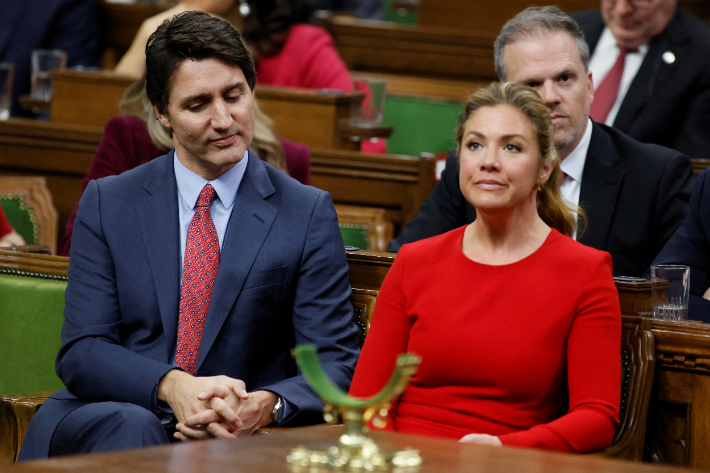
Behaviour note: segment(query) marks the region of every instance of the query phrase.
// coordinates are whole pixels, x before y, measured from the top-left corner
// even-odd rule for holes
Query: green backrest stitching
[[[39,241],[39,229],[34,208],[27,204],[24,194],[18,193],[0,193],[0,203],[10,223],[13,227],[23,238],[27,244],[37,244]]]

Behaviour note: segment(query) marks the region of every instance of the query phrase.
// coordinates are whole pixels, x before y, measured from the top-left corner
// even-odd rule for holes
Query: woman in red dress
[[[382,286],[370,328],[352,381],[351,396],[367,397],[382,389],[391,374],[396,356],[404,352],[417,353],[423,360],[409,386],[390,410],[386,428],[407,433],[445,437],[492,445],[509,445],[578,452],[598,451],[610,445],[617,427],[620,398],[620,309],[609,254],[585,246],[568,237],[574,233],[579,209],[569,209],[559,192],[558,181],[560,159],[555,149],[548,108],[530,87],[512,83],[494,84],[469,96],[457,130],[461,188],[466,199],[477,208],[477,219],[471,224],[433,238],[406,245],[401,249]]]

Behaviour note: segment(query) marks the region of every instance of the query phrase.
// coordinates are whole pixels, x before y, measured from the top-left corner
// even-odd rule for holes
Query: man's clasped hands
[[[235,437],[252,434],[256,429],[271,423],[271,414],[278,398],[273,392],[260,390],[248,393],[244,381],[225,376],[203,377],[195,377],[183,371],[171,370],[163,377],[158,385],[157,394],[159,400],[165,402],[171,407],[178,422],[176,426],[175,438],[181,441],[214,437]]]

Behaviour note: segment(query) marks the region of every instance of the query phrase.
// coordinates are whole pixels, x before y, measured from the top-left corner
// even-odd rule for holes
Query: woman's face
[[[537,141],[530,122],[524,114],[510,105],[484,106],[472,114],[465,124],[460,150],[460,184],[463,195],[473,206],[482,211],[492,210],[514,209],[523,205],[535,205],[538,185],[547,181],[553,168],[553,163],[543,166]]]

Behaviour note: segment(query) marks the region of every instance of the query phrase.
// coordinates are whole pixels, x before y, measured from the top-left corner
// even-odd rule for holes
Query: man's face
[[[563,160],[577,145],[586,127],[593,95],[593,85],[591,73],[585,72],[576,43],[571,35],[565,32],[542,33],[538,36],[515,41],[504,47],[504,63],[508,81],[519,82],[535,89],[549,108],[554,130],[555,145]]]
[[[173,140],[178,158],[185,167],[204,178],[211,181],[225,173],[240,161],[253,138],[255,118],[253,106],[253,93],[249,88],[243,73],[239,67],[227,64],[215,58],[197,60],[188,59],[181,62],[173,73],[167,110],[162,111],[155,107],[160,123],[173,130]]]
[[[601,10],[604,21],[617,41],[619,46],[634,50],[641,45],[650,43],[651,39],[661,33],[666,27],[672,18],[676,10],[677,0],[601,0]]]

